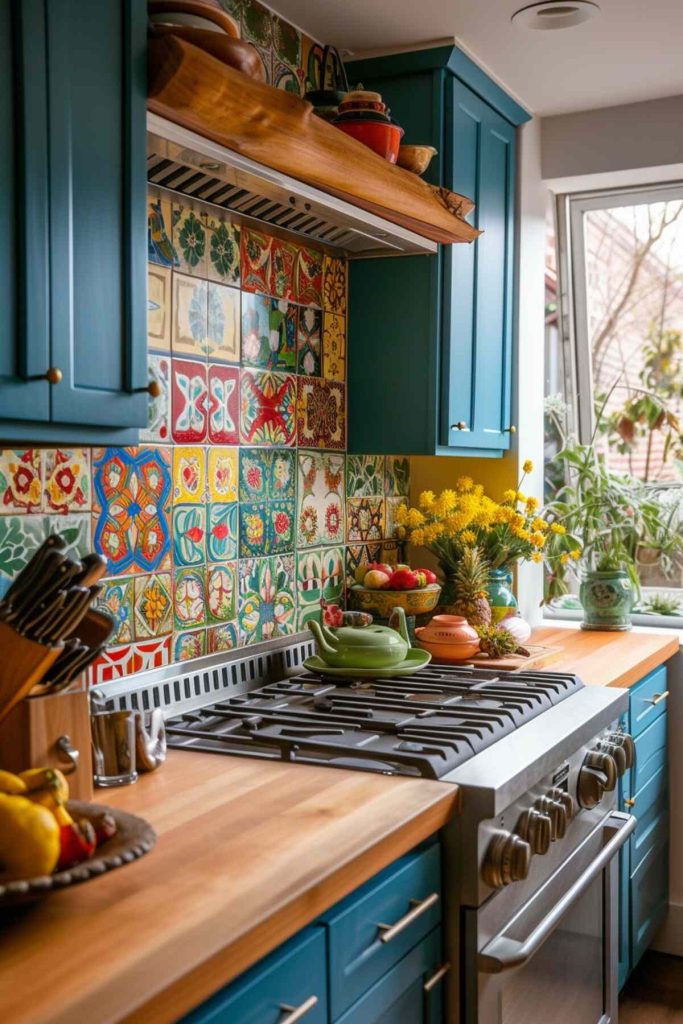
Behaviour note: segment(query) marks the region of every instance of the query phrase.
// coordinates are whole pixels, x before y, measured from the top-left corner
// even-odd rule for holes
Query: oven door
[[[613,811],[513,915],[499,921],[495,895],[479,911],[466,911],[465,968],[465,1024],[583,1024],[615,1024],[617,1017],[617,956],[618,852],[636,825],[636,818]]]

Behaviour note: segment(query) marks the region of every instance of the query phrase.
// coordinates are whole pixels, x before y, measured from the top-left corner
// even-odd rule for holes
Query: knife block
[[[61,652],[61,646],[50,647],[28,639],[20,634],[6,623],[0,622],[0,724],[16,705],[26,696],[34,685],[42,680],[45,674]]]
[[[93,798],[91,736],[88,693],[84,691],[32,697],[22,700],[0,724],[0,768],[15,772],[36,767],[58,767],[67,777],[71,797],[87,801]],[[67,737],[71,748],[78,753],[76,765],[59,745],[61,737]]]

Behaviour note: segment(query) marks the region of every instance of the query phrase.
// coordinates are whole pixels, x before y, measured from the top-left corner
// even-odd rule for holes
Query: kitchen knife
[[[40,601],[41,611],[56,594],[59,590],[66,589],[73,578],[80,570],[80,563],[69,559],[56,552],[51,552],[46,559],[45,568],[46,574],[56,558],[61,559],[61,564],[55,566],[50,575],[44,577],[38,593],[30,594],[22,602],[18,610],[14,612],[9,620],[16,629],[25,632],[31,628],[31,624],[36,612],[36,601]]]
[[[22,629],[25,624],[23,620],[29,618],[31,614],[36,612],[38,605],[42,605],[53,590],[59,587],[53,588],[54,580],[60,580],[67,571],[61,568],[67,560],[64,555],[55,548],[46,553],[41,566],[40,572],[33,577],[31,582],[22,589],[18,596],[13,599],[10,609],[6,617],[6,621],[17,624],[17,628]]]
[[[53,673],[53,677],[47,687],[45,692],[51,695],[58,693],[70,685],[78,675],[82,674],[100,655],[106,648],[106,643],[93,648],[80,645],[68,663],[64,663],[59,673]]]
[[[74,584],[80,586],[89,586],[95,584],[105,575],[107,567],[107,560],[101,555],[95,553],[91,553],[81,558],[82,571],[77,574],[73,581]]]
[[[63,610],[44,632],[42,642],[53,644],[57,642],[64,636],[71,633],[77,626],[90,606],[103,589],[101,585],[94,585],[88,588],[80,587],[71,587],[68,593]]]

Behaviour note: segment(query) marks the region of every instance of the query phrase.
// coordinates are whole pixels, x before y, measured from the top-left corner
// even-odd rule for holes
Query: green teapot
[[[398,631],[389,627],[377,625],[373,623],[355,626],[344,626],[332,629],[313,620],[309,620],[308,625],[316,640],[319,656],[328,665],[332,667],[354,669],[381,669],[393,667],[404,661],[410,647],[410,643],[404,610],[396,607],[393,614],[398,622]]]

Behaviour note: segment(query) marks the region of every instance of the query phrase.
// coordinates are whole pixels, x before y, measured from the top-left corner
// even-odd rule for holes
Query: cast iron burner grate
[[[441,778],[477,753],[571,695],[584,685],[573,675],[530,671],[509,673],[477,668],[431,665],[412,676],[368,680],[334,679],[306,672],[171,718],[166,723],[169,747],[396,774]]]

